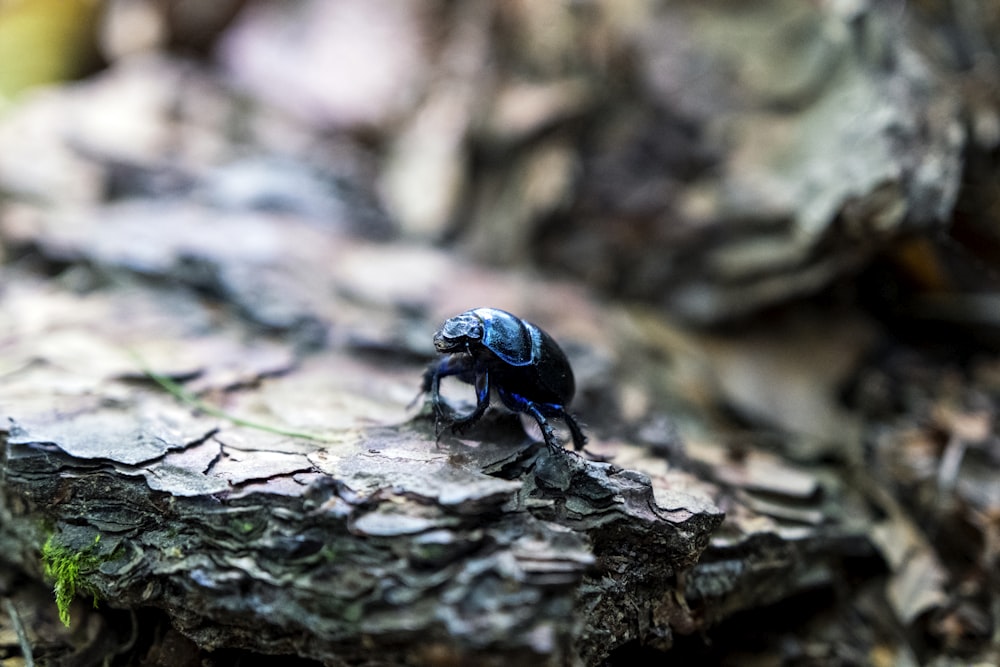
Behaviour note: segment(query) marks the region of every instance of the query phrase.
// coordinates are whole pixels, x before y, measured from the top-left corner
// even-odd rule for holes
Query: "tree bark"
[[[251,414],[265,403],[299,423],[317,405],[363,405],[395,387],[379,426],[365,425],[364,410],[356,407],[351,427],[305,433],[232,422],[179,400],[193,398],[156,373],[172,394],[143,374],[117,345],[155,348],[174,336],[158,318],[103,319],[108,314],[167,299],[161,287],[107,288],[64,310],[67,294],[18,274],[31,299],[8,298],[8,317],[22,321],[40,310],[67,324],[59,349],[45,354],[34,337],[14,337],[6,361],[25,364],[6,388],[0,504],[0,554],[20,568],[109,608],[163,608],[177,628],[204,649],[236,647],[262,653],[297,654],[335,665],[367,664],[376,655],[382,664],[438,664],[443,656],[478,664],[596,664],[632,640],[663,648],[742,609],[753,608],[835,579],[841,558],[866,549],[864,534],[821,512],[813,525],[786,530],[718,487],[707,469],[671,464],[652,450],[592,436],[593,445],[616,456],[612,462],[594,462],[571,452],[555,452],[526,436],[517,419],[493,411],[461,441],[446,433],[436,442],[432,419],[404,411],[403,400],[419,383],[419,363],[384,364],[385,355],[345,344],[293,358],[222,328],[196,338],[172,338],[173,349],[203,350],[200,371],[173,370],[206,399],[222,397],[235,414]],[[816,479],[781,468],[777,475],[804,482],[783,490],[795,505],[817,493]],[[87,339],[91,352],[84,365],[60,368],[54,359]],[[195,321],[200,297],[189,291],[182,309]],[[226,358],[242,359],[240,373],[223,371]],[[302,397],[318,380],[327,382],[327,392]],[[90,390],[69,396],[82,376]],[[732,515],[724,531],[720,500]],[[66,563],[76,564],[74,576],[59,575]]]

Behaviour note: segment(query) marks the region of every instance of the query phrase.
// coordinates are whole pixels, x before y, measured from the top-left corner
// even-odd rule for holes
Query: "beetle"
[[[491,391],[495,391],[505,406],[514,412],[528,414],[537,422],[549,448],[563,450],[549,420],[560,417],[569,428],[575,451],[583,450],[587,439],[577,421],[567,410],[575,392],[575,380],[567,357],[553,338],[541,328],[506,311],[494,308],[476,308],[447,319],[434,336],[433,343],[438,353],[448,355],[429,366],[423,376],[422,393],[427,394],[439,420],[443,418],[454,433],[458,433],[476,423],[490,405]],[[446,416],[440,393],[441,379],[451,375],[475,387],[477,400],[476,408],[468,415],[461,417]]]

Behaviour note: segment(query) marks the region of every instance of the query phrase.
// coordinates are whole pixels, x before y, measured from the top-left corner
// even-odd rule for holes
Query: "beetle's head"
[[[466,351],[468,343],[482,340],[484,334],[482,321],[472,313],[464,313],[447,320],[434,336],[433,342],[436,349],[439,353],[452,353]]]

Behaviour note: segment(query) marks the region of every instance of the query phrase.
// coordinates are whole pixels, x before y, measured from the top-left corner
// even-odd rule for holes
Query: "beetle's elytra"
[[[434,337],[434,346],[439,353],[447,355],[430,366],[424,373],[422,391],[428,394],[438,419],[445,419],[453,432],[459,432],[475,423],[482,417],[490,403],[491,390],[496,392],[505,406],[515,412],[528,414],[537,422],[549,447],[561,448],[549,419],[562,418],[571,433],[575,450],[582,450],[587,440],[576,420],[566,410],[575,393],[574,376],[567,358],[553,338],[537,326],[503,310],[491,308],[476,308],[448,319]],[[476,387],[477,407],[467,416],[456,418],[446,417],[440,394],[440,379],[451,375]]]

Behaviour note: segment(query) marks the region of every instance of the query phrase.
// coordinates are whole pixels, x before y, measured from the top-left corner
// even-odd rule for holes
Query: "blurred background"
[[[102,198],[208,189],[213,198],[277,198],[326,218],[338,198],[364,197],[372,210],[351,222],[364,235],[455,247],[479,262],[530,267],[585,283],[610,296],[649,303],[689,322],[717,324],[822,291],[846,279],[878,275],[858,291],[881,310],[903,308],[905,315],[983,319],[972,303],[894,302],[902,289],[963,289],[988,275],[951,266],[993,262],[994,153],[1000,134],[997,112],[996,9],[990,2],[869,2],[862,0],[732,3],[630,2],[352,2],[4,1],[0,18],[0,91],[5,109],[0,177],[7,196],[61,207]]]
[[[137,277],[217,295],[262,331],[294,341],[299,352],[342,346],[404,356],[413,389],[437,323],[466,308],[487,305],[512,309],[567,341],[582,390],[576,406],[600,441],[636,444],[697,465],[724,487],[795,505],[803,500],[783,488],[780,467],[751,480],[730,473],[752,459],[831,469],[865,490],[872,507],[871,540],[882,550],[890,589],[874,594],[894,615],[890,627],[862,630],[856,599],[821,631],[790,626],[768,653],[863,650],[862,665],[953,664],[1000,659],[1000,446],[995,427],[1000,390],[1000,5],[990,0],[531,1],[525,0],[0,0],[0,264],[6,292],[26,276],[42,276],[77,294],[104,287],[108,275]],[[408,398],[403,380],[389,399],[396,418]],[[769,508],[793,524],[827,520]],[[20,301],[19,322],[33,311],[29,299]]]
[[[453,247],[479,262],[533,268],[584,283],[609,296],[643,302],[692,324],[724,323],[840,286],[881,314],[992,327],[981,300],[931,298],[949,290],[989,290],[995,247],[994,154],[1000,134],[997,112],[996,9],[991,2],[813,2],[699,3],[638,1],[516,2],[212,2],[118,0],[6,1],[0,7],[0,97],[5,108],[0,176],[6,197],[63,207],[87,201],[198,190],[231,206],[241,198],[292,206],[326,219],[346,198],[364,198],[367,213],[348,216],[359,234]]]

